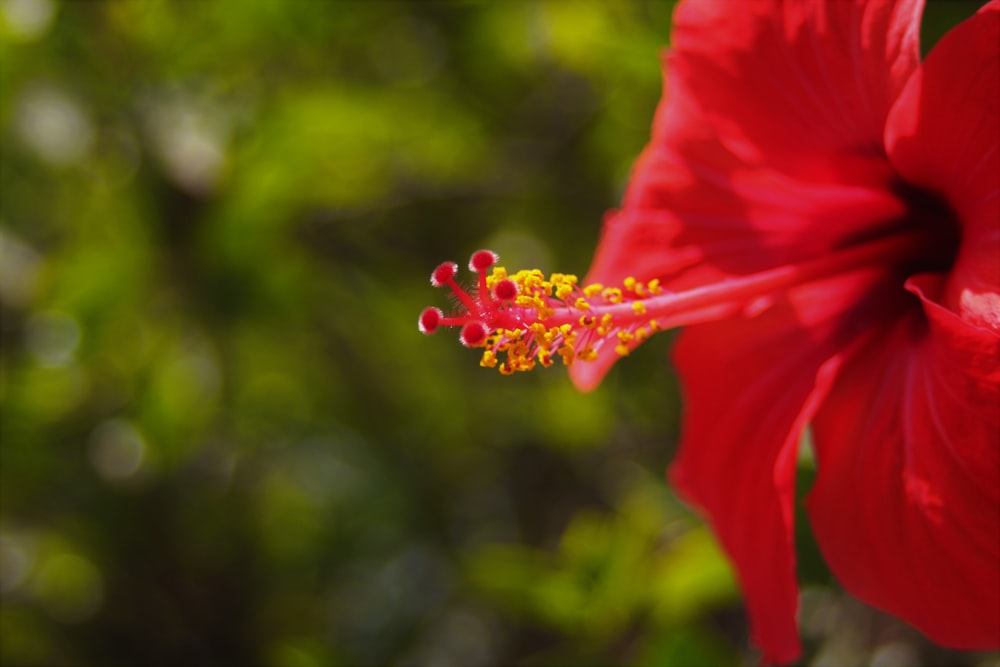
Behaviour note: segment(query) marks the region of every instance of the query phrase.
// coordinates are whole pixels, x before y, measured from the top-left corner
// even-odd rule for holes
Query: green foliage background
[[[755,659],[729,568],[701,523],[673,496],[661,477],[677,440],[679,392],[665,359],[671,336],[652,341],[618,367],[599,391],[581,396],[558,369],[502,379],[446,334],[424,339],[415,329],[423,306],[447,303],[426,281],[435,264],[490,246],[510,266],[585,273],[605,211],[618,202],[660,96],[659,55],[668,38],[671,2],[358,3],[303,1],[210,2],[5,0],[0,7],[0,129],[2,133],[0,228],[0,401],[0,663],[15,665],[332,665],[751,664]],[[836,649],[867,661],[892,640],[920,657],[929,650],[918,638],[833,590],[806,537],[802,554],[817,627],[806,637],[814,657]],[[862,627],[862,638],[843,649],[842,628]],[[930,31],[956,20],[948,7]]]

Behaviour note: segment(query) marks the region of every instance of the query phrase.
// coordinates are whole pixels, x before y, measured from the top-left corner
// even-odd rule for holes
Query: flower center
[[[504,374],[530,370],[538,364],[549,367],[558,356],[566,365],[595,359],[609,345],[617,355],[625,355],[656,331],[718,318],[732,312],[754,308],[754,304],[782,290],[866,266],[889,266],[912,262],[913,258],[927,255],[928,233],[920,229],[837,249],[818,258],[729,279],[680,292],[666,291],[656,279],[644,283],[630,277],[614,287],[597,284],[580,286],[575,275],[555,273],[547,277],[539,270],[522,270],[510,275],[505,268],[496,265],[498,255],[488,250],[479,250],[471,256],[468,269],[477,274],[476,286],[468,291],[456,284],[457,265],[449,261],[438,266],[431,275],[431,284],[451,291],[458,304],[458,312],[448,315],[431,306],[422,312],[417,325],[424,334],[432,334],[440,327],[460,327],[459,340],[466,346],[484,348],[480,366],[497,368]]]
[[[931,191],[904,183],[896,187],[901,199],[906,202],[908,211],[906,221],[907,226],[924,234],[925,240],[924,248],[916,265],[912,267],[915,271],[947,271],[951,269],[957,257],[961,240],[961,226],[958,221],[958,217],[944,198]]]

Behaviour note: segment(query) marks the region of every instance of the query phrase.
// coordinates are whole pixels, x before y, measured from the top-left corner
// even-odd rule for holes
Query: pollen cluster
[[[641,282],[628,277],[620,287],[593,284],[581,287],[575,274],[554,273],[548,276],[536,269],[508,273],[504,267],[495,265],[496,255],[489,251],[477,251],[469,262],[470,269],[478,274],[478,289],[466,291],[453,281],[458,266],[451,262],[440,265],[432,275],[432,285],[450,288],[461,307],[460,312],[447,316],[435,308],[424,309],[419,321],[420,331],[430,334],[440,326],[461,326],[460,339],[467,346],[484,348],[480,363],[482,367],[496,368],[503,374],[532,370],[536,365],[551,366],[558,357],[567,367],[578,361],[594,361],[605,346],[612,346],[617,355],[624,355],[660,328],[643,301],[663,293],[657,281]]]

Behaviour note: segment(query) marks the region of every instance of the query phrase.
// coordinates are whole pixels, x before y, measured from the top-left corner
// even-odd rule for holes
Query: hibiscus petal
[[[656,211],[670,211],[684,224],[672,242],[675,247],[686,244],[698,246],[724,240],[728,248],[739,242],[754,244],[754,252],[742,252],[740,262],[713,262],[730,274],[748,273],[780,262],[816,255],[858,234],[871,234],[876,225],[889,224],[907,212],[899,198],[888,187],[888,164],[883,155],[871,160],[883,177],[877,183],[859,184],[835,180],[815,182],[801,178],[801,174],[786,174],[767,163],[748,162],[722,143],[723,128],[714,123],[707,103],[689,83],[671,68],[684,57],[677,52],[665,61],[665,93],[655,117],[652,140],[637,160],[623,206],[633,220],[639,216],[653,217]],[[610,242],[618,230],[606,229],[602,244]],[[645,246],[645,252],[655,252],[661,246]],[[713,253],[705,253],[710,261]]]
[[[755,643],[763,649],[767,661],[782,663],[794,660],[800,652],[796,623],[797,593],[793,541],[793,509],[796,454],[801,431],[825,394],[851,341],[864,332],[863,323],[879,316],[871,309],[883,306],[877,293],[885,272],[864,271],[801,287],[757,317],[706,324],[684,330],[673,353],[686,398],[681,450],[669,473],[672,481],[685,497],[701,508],[735,565],[748,604]]]
[[[678,244],[677,240],[685,228],[675,214],[662,210],[647,211],[626,210],[608,215],[594,262],[585,280],[585,284],[601,283],[607,285],[620,284],[628,275],[645,282],[659,277],[668,290],[681,291],[687,287],[714,283],[722,279],[724,275],[710,263],[704,261],[707,256],[717,259],[728,256],[738,258],[749,249],[745,237],[717,235],[715,241],[700,245]],[[570,378],[580,391],[590,391],[597,387],[613,365],[621,358],[612,345],[605,345],[598,349],[597,358],[592,361],[576,363],[569,369]],[[659,323],[663,328],[670,328],[715,320],[738,311],[741,306],[727,305],[680,315]],[[640,345],[637,340],[631,347]]]
[[[749,163],[767,163],[803,179],[822,181],[847,179],[868,183],[884,180],[886,172],[879,167],[884,155],[882,139],[886,114],[904,83],[919,62],[919,24],[922,0],[865,0],[781,2],[777,0],[734,3],[728,0],[707,0],[680,4],[674,17],[672,71],[689,86],[730,149]]]
[[[595,259],[585,283],[620,284],[628,275],[645,282],[658,277],[666,289],[678,292],[686,288],[712,284],[724,279],[725,274],[715,267],[715,263],[728,257],[737,261],[748,251],[753,252],[756,248],[738,235],[717,235],[715,239],[699,245],[675,245],[676,239],[685,229],[676,216],[666,211],[632,211],[626,210],[609,216]],[[599,347],[596,360],[574,363],[569,370],[570,379],[580,391],[590,391],[596,388],[610,369],[621,357],[612,344]],[[747,306],[743,303],[725,303],[679,313],[668,318],[656,318],[660,327],[668,329],[714,321],[737,314]],[[640,346],[641,340],[636,339],[627,345],[630,350]]]
[[[808,505],[815,535],[830,567],[842,584],[861,598],[912,623],[934,641],[955,648],[984,649],[1000,647],[1000,443],[1000,335],[970,324],[926,296],[941,289],[942,277],[923,274],[906,285],[923,300],[923,314],[914,309],[883,336],[873,340],[845,364],[813,424],[819,471]]]
[[[886,143],[892,163],[907,182],[944,195],[957,215],[962,228],[962,245],[942,302],[970,322],[1000,330],[1000,185],[1000,39],[1000,2],[995,0],[944,36],[930,53],[922,68],[911,77],[889,116],[886,131]]]
[[[808,183],[764,167],[748,166],[720,144],[684,84],[677,84],[658,112],[653,139],[638,161],[624,204],[624,209],[608,215],[586,283],[618,284],[629,275],[643,282],[657,277],[666,290],[677,292],[820,255],[855,235],[869,235],[881,225],[890,225],[906,212],[902,203],[889,189],[831,183]],[[594,362],[574,365],[569,374],[581,390],[594,389],[618,358],[610,346]],[[699,323],[730,314],[733,308],[724,307],[681,316],[664,327]]]
[[[639,162],[621,214],[608,217],[590,279],[607,282],[618,276],[613,264],[627,265],[637,257],[660,252],[667,246],[661,240],[668,237],[674,250],[689,246],[695,249],[683,251],[686,258],[694,252],[717,270],[717,278],[742,275],[815,256],[852,239],[892,225],[906,212],[903,203],[889,188],[871,189],[835,183],[816,184],[800,181],[770,169],[733,162],[725,169],[711,163],[705,154],[708,148],[703,145],[700,153],[680,139],[667,150],[654,143]],[[677,277],[693,263],[667,264],[664,257],[657,261],[664,267],[660,280]],[[670,287],[678,290],[697,283],[693,276]],[[656,223],[667,227],[653,234],[649,228]],[[637,231],[636,225],[643,227],[640,238],[629,238]],[[657,244],[643,244],[646,237],[656,237]],[[619,243],[631,252],[624,255],[615,245]]]

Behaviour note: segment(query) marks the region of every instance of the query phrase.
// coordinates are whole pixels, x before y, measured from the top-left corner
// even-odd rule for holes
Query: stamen
[[[646,282],[628,276],[619,287],[596,284],[580,287],[575,275],[555,273],[547,278],[538,270],[521,270],[510,276],[491,250],[479,250],[470,257],[469,267],[477,276],[475,292],[466,291],[455,282],[457,265],[451,261],[439,265],[430,276],[433,286],[449,288],[461,306],[459,312],[447,315],[433,306],[422,311],[417,326],[422,333],[433,334],[440,326],[460,328],[459,339],[464,346],[484,348],[480,366],[497,369],[504,374],[530,370],[537,364],[549,367],[558,356],[565,365],[595,360],[606,346],[622,357],[661,329],[714,319],[725,313],[792,287],[866,266],[887,266],[911,260],[925,247],[928,239],[919,235],[901,235],[833,251],[823,257],[744,276],[736,277],[677,293],[665,291],[657,278]]]

